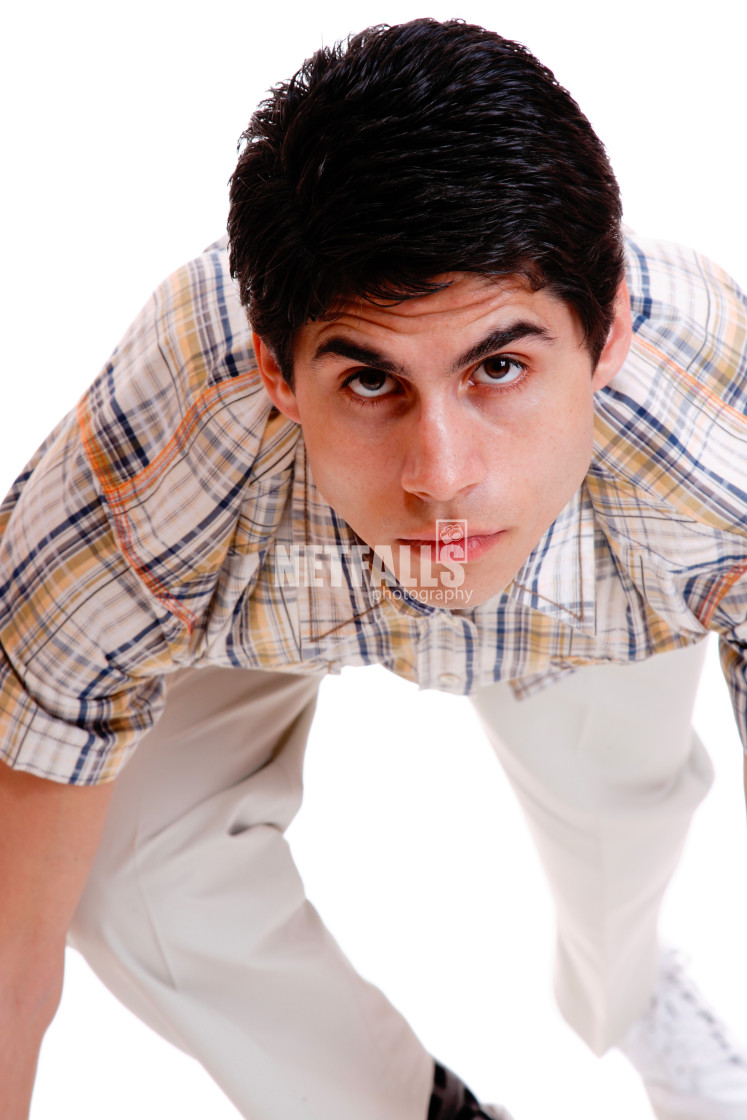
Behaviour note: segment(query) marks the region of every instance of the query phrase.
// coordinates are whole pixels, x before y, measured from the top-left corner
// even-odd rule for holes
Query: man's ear
[[[626,281],[624,278],[616,295],[613,321],[602,352],[593,374],[592,382],[595,391],[607,385],[621,369],[630,348],[632,337],[632,326],[629,294]]]
[[[253,345],[258,366],[267,394],[277,409],[294,422],[301,423],[295,394],[285,380],[272,352],[257,334],[253,331],[252,336]]]

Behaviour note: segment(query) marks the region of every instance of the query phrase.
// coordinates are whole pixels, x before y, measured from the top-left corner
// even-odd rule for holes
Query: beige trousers
[[[527,818],[557,907],[555,993],[560,1010],[577,1033],[599,1054],[618,1042],[649,1002],[657,968],[657,923],[661,900],[678,861],[693,812],[709,790],[713,777],[711,761],[691,727],[692,709],[705,651],[703,643],[633,665],[586,667],[527,701],[517,702],[506,685],[495,685],[477,694],[473,701]]]
[[[282,833],[300,806],[303,752],[316,698],[318,678],[214,669],[178,673],[170,683],[165,714],[118,779],[104,836],[69,938],[113,992],[150,1026],[201,1062],[247,1119],[269,1120],[426,1120],[433,1062],[405,1022],[379,991],[356,974],[306,899]],[[614,1042],[648,1000],[655,966],[656,920],[660,899],[678,857],[690,815],[710,783],[710,767],[691,735],[688,717],[701,659],[691,649],[634,668],[586,670],[519,705],[503,684],[486,689],[475,701],[529,818],[558,906],[557,992],[563,1013],[597,1051]]]

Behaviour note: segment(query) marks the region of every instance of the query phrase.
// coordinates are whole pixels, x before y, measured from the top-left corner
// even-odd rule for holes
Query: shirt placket
[[[470,619],[448,611],[435,611],[421,622],[417,650],[418,679],[421,688],[430,688],[458,695],[466,694],[473,685],[476,669],[474,662],[477,649],[477,631],[475,625]]]

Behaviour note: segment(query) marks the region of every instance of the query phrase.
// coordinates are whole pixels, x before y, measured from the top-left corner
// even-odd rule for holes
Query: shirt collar
[[[368,566],[361,561],[361,549],[365,554],[366,548],[346,522],[339,517],[323,498],[313,481],[303,438],[298,443],[295,462],[292,513],[292,542],[302,547],[306,563],[305,577],[299,600],[301,611],[302,640],[307,650],[323,650],[330,639],[337,643],[354,637],[374,622],[381,601],[374,595]],[[309,566],[314,565],[318,574],[316,580]]]
[[[509,599],[554,618],[576,629],[591,634],[595,634],[595,523],[592,503],[585,482],[545,533],[505,592]]]

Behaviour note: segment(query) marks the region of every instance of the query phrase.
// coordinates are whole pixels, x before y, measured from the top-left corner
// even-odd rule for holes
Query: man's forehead
[[[364,346],[368,342],[388,347],[401,341],[407,346],[409,340],[432,339],[438,335],[457,345],[457,336],[472,341],[494,331],[497,346],[504,344],[500,341],[501,331],[505,336],[505,344],[509,346],[514,337],[554,340],[557,336],[578,333],[575,316],[563,301],[545,288],[535,292],[522,277],[512,276],[491,277],[466,273],[453,273],[436,277],[440,290],[410,299],[388,302],[363,298],[351,300],[327,317],[305,325],[296,335],[295,354],[315,363],[328,354],[342,354],[337,340],[350,338]]]
[[[542,315],[547,301],[566,306],[546,292],[544,300],[534,299],[539,293],[534,292],[523,278],[514,276],[490,277],[466,273],[453,273],[434,277],[432,282],[441,285],[438,290],[409,298],[388,300],[362,296],[349,299],[316,321],[306,324],[301,330],[317,344],[327,336],[345,328],[362,333],[391,332],[404,335],[438,329],[441,325],[452,329],[504,313],[510,317],[518,308],[524,313]]]
[[[434,276],[426,282],[434,286],[432,291],[402,298],[396,296],[389,300],[382,298],[371,298],[364,294],[343,300],[332,312],[330,318],[346,315],[357,317],[382,311],[395,318],[409,319],[424,316],[434,316],[454,310],[487,304],[496,305],[505,302],[513,295],[529,293],[531,289],[525,278],[517,275],[491,276],[475,273],[453,272]]]

